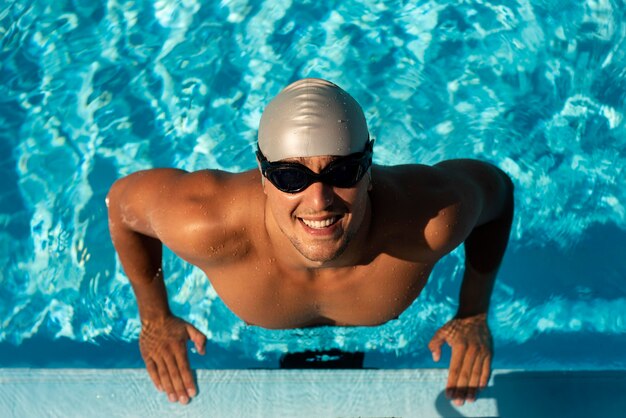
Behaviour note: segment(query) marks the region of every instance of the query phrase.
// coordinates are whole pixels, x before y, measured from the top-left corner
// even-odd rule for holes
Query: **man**
[[[136,295],[142,324],[139,347],[155,387],[167,393],[170,400],[185,403],[196,394],[185,347],[190,338],[202,355],[206,337],[190,324],[172,315],[169,308],[161,267],[162,243],[186,261],[202,269],[225,304],[246,323],[268,328],[281,329],[326,325],[347,326],[374,326],[395,318],[419,296],[436,262],[464,241],[466,262],[457,315],[437,332],[429,344],[435,362],[440,359],[440,348],[445,341],[453,348],[446,394],[458,404],[475,399],[478,390],[487,385],[493,348],[486,318],[493,283],[507,244],[513,212],[513,187],[509,178],[493,165],[471,160],[445,161],[434,166],[410,165],[386,167],[371,166],[372,146],[363,112],[357,102],[338,86],[321,79],[304,79],[291,84],[272,100],[262,115],[258,136],[258,169],[236,174],[207,169],[193,173],[172,169],[154,169],[136,173],[115,182],[107,198],[111,237]]]

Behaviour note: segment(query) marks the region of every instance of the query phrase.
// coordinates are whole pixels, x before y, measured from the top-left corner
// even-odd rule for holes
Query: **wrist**
[[[482,316],[486,321],[487,315],[487,309],[469,310],[460,308],[454,317],[456,319],[476,318],[478,319]]]
[[[140,310],[140,320],[143,325],[147,323],[155,323],[164,322],[173,316],[172,312],[168,309],[158,309]]]

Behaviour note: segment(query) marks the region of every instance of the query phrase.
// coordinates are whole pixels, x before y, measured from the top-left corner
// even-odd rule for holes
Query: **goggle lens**
[[[267,177],[280,191],[295,192],[300,191],[306,188],[309,184],[307,174],[301,170],[294,168],[279,168],[270,172],[269,172]]]
[[[305,189],[313,183],[319,181],[332,186],[342,188],[348,188],[352,187],[358,183],[371,165],[372,149],[373,141],[369,141],[364,152],[344,157],[334,161],[319,174],[312,171],[302,164],[286,162],[269,162],[258,149],[257,156],[261,164],[261,169],[264,176],[281,191],[289,193],[297,193]]]
[[[357,161],[349,161],[344,164],[339,166],[333,167],[334,169],[328,173],[327,177],[331,176],[331,183],[336,186],[346,188],[354,186],[362,177],[366,170],[362,170],[362,165]]]

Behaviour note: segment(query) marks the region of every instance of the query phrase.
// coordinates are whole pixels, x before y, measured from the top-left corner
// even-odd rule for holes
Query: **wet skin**
[[[508,239],[513,210],[512,184],[506,175],[493,166],[473,160],[450,160],[431,167],[419,165],[375,167],[353,188],[337,188],[317,182],[296,195],[281,192],[255,170],[237,174],[207,170],[190,173],[172,169],[156,169],[135,173],[116,182],[107,197],[111,237],[136,295],[142,322],[140,348],[149,373],[157,388],[166,392],[171,400],[186,403],[197,393],[187,360],[186,342],[191,339],[202,354],[206,337],[190,324],[172,315],[168,305],[161,269],[161,243],[167,246],[180,257],[203,270],[224,303],[245,322],[266,328],[283,329],[323,325],[370,326],[382,324],[397,317],[419,296],[436,261],[465,241],[467,261],[457,315],[439,330],[428,345],[436,362],[440,356],[440,348],[445,341],[452,349],[447,395],[458,404],[475,399],[478,390],[485,387],[489,378],[492,349],[486,317],[493,282]],[[297,159],[317,173],[334,158],[329,156]]]

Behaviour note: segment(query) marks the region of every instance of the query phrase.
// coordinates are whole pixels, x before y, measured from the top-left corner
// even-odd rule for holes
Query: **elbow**
[[[505,223],[511,223],[514,209],[514,184],[509,175],[495,165],[489,164],[490,170],[489,176],[485,176],[488,180],[484,181],[483,186],[482,209],[475,226],[480,226],[490,222]]]
[[[515,187],[513,181],[509,175],[502,171],[502,175],[504,183],[504,206],[503,211],[506,217],[512,219],[514,211],[514,195]]]
[[[499,168],[493,165],[499,176],[498,192],[500,204],[501,209],[499,217],[503,218],[512,217],[513,212],[514,208],[514,191],[515,187],[513,182],[510,176],[505,172]]]
[[[514,192],[514,184],[511,178],[507,173],[500,169],[498,169],[504,182],[505,188],[508,194],[512,197]]]
[[[110,188],[105,198],[105,204],[107,209],[109,221],[110,224],[118,224],[117,220],[121,219],[121,203],[123,199],[124,191],[126,187],[127,182],[127,178],[125,177],[115,181]]]
[[[122,179],[118,179],[113,183],[108,192],[105,198],[105,204],[110,215],[111,209],[115,204],[121,191],[122,185]]]

